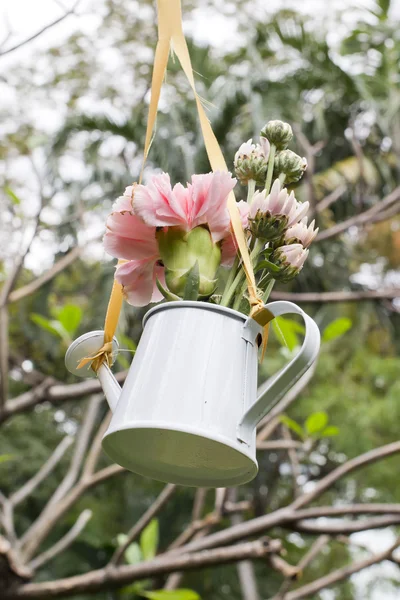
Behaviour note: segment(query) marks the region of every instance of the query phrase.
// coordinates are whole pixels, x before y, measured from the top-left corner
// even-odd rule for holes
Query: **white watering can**
[[[126,380],[122,390],[106,363],[101,365],[97,374],[113,414],[110,425],[103,439],[103,448],[114,461],[129,470],[161,481],[199,487],[227,487],[246,483],[255,477],[258,471],[256,456],[256,425],[314,362],[319,351],[320,335],[316,323],[292,302],[280,301],[265,305],[272,315],[297,314],[303,316],[306,331],[303,344],[298,354],[282,370],[263,385],[261,395],[257,398],[258,345],[262,328],[252,319],[235,310],[204,302],[182,301],[164,303],[152,308],[145,316],[143,322],[144,329]],[[103,344],[104,331],[96,331],[82,336],[71,345],[66,354],[66,367],[72,373],[81,377],[96,376],[91,369],[76,369],[80,359],[96,353]],[[113,361],[118,353],[118,342],[113,338]]]

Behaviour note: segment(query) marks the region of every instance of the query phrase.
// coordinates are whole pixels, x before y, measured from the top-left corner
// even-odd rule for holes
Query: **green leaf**
[[[344,317],[335,320],[330,323],[325,329],[322,336],[322,341],[327,342],[337,338],[343,335],[352,327],[352,323],[351,319]]]
[[[195,592],[191,590],[187,589],[179,589],[175,590],[164,590],[141,592],[142,596],[151,600],[201,600],[199,595]]]
[[[143,531],[140,538],[140,545],[144,561],[152,559],[156,555],[159,539],[159,527],[157,519],[153,519],[147,526]]]
[[[271,262],[267,260],[264,260],[259,263],[258,263],[256,268],[256,272],[264,269],[268,269],[272,274],[280,272],[280,268],[278,266]]]
[[[59,311],[57,317],[59,321],[64,328],[72,337],[81,322],[82,316],[82,309],[77,305],[71,304],[67,304]]]
[[[8,454],[2,454],[4,455],[0,455],[0,463],[3,463],[14,459],[14,455]]]
[[[335,426],[328,426],[320,433],[321,437],[326,437],[335,436],[339,434],[340,432],[339,428]]]
[[[276,317],[272,322],[275,333],[277,337],[281,344],[288,347],[291,352],[299,345],[299,341],[297,333],[304,333],[304,326],[303,326],[295,321],[281,317]]]
[[[156,283],[157,287],[163,296],[167,301],[180,301],[183,299],[163,287],[163,286],[159,280],[160,279],[156,278]]]
[[[11,200],[14,205],[20,205],[21,203],[21,201],[19,197],[7,186],[6,185],[5,190],[6,194],[10,197]]]
[[[131,565],[137,564],[141,562],[143,558],[141,550],[139,545],[135,542],[131,543],[126,550],[124,555],[126,560],[128,564],[133,564]]]
[[[44,330],[50,333],[55,336],[59,337],[69,344],[70,338],[67,332],[59,321],[54,320],[50,320],[37,313],[31,313],[30,317],[32,321]]]
[[[324,412],[315,412],[308,417],[305,423],[305,428],[308,434],[311,435],[320,432],[326,428],[328,421],[328,415]]]
[[[281,415],[280,420],[283,424],[287,426],[290,430],[294,431],[301,439],[304,439],[304,433],[303,429],[300,424],[295,421],[286,415]]]
[[[192,267],[187,271],[186,275],[186,282],[184,290],[184,300],[192,301],[196,301],[198,298],[200,281],[199,264],[197,260]]]

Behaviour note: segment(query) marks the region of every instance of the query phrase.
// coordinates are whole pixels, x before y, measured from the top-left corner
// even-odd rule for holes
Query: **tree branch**
[[[357,302],[363,300],[368,300],[391,299],[400,297],[400,288],[386,288],[388,289],[352,291],[343,291],[308,293],[300,293],[275,291],[271,293],[271,299],[276,300],[285,300],[309,303],[349,302]]]
[[[375,216],[385,210],[391,205],[400,199],[400,186],[391,191],[391,193],[367,210],[327,229],[319,233],[316,238],[315,242],[317,242],[332,238],[346,231],[351,227],[364,225],[374,221]]]
[[[110,565],[117,565],[123,557],[125,552],[128,547],[140,534],[144,529],[163,507],[167,502],[175,491],[177,486],[174,484],[167,484],[161,493],[154,502],[127,534],[127,540],[115,552],[110,561]]]
[[[74,441],[72,436],[65,436],[53,453],[36,474],[29,480],[18,490],[10,496],[9,500],[13,506],[16,506],[29,496],[52,471],[64,455],[66,451]]]
[[[88,592],[92,593],[100,590],[120,588],[132,582],[176,571],[184,571],[198,569],[208,566],[225,564],[248,559],[260,559],[272,553],[277,553],[281,551],[281,543],[277,540],[259,540],[197,553],[174,556],[168,554],[143,563],[95,570],[85,574],[49,582],[24,584],[4,594],[4,600],[15,600],[33,598],[52,598],[70,596]]]
[[[397,539],[396,542],[385,551],[378,554],[373,555],[369,558],[355,563],[351,565],[336,570],[325,576],[320,578],[309,584],[303,586],[298,589],[288,593],[285,597],[285,600],[299,600],[303,598],[309,598],[324,588],[330,587],[335,584],[366,568],[390,558],[395,549],[400,545],[400,539]]]
[[[70,546],[73,542],[81,533],[92,516],[92,511],[86,508],[80,515],[71,529],[59,541],[46,551],[39,555],[29,563],[29,566],[32,570],[36,570],[51,560]]]
[[[36,279],[29,283],[17,289],[10,293],[8,300],[9,303],[14,303],[32,294],[49,281],[69,266],[78,258],[79,258],[82,252],[82,248],[78,247],[75,247],[52,266],[51,268]]]
[[[7,49],[0,52],[0,57],[9,54],[14,51],[20,48],[42,35],[46,31],[50,29],[56,25],[61,22],[70,15],[74,13],[78,5],[80,0],[77,0],[73,6],[73,7],[60,17],[43,27],[35,33],[29,37],[22,41]]]

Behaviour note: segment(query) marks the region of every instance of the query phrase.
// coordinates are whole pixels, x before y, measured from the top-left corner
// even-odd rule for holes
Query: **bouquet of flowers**
[[[178,183],[172,188],[169,175],[165,173],[153,176],[147,185],[134,184],[125,189],[124,195],[117,199],[107,220],[107,229],[104,239],[104,247],[109,254],[119,259],[115,277],[122,287],[126,300],[134,306],[145,306],[152,302],[186,300],[195,300],[211,302],[248,313],[249,305],[246,299],[245,275],[231,228],[226,199],[238,181],[229,172],[216,172],[194,176],[186,186]],[[234,160],[234,168],[237,179],[247,188],[247,199],[237,202],[260,297],[266,302],[275,281],[288,282],[300,272],[309,252],[308,248],[319,230],[307,222],[308,202],[300,203],[286,186],[301,179],[307,165],[306,160],[286,148],[294,135],[290,125],[280,121],[269,121],[261,131],[259,143],[253,144],[251,139],[239,147]],[[224,269],[228,269],[228,276],[222,274]]]

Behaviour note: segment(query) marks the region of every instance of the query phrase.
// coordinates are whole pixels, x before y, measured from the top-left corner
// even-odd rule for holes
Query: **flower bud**
[[[261,136],[268,139],[271,144],[274,144],[278,151],[286,149],[293,136],[292,128],[289,124],[279,120],[271,120],[264,126],[260,133]]]
[[[251,139],[241,145],[235,155],[234,163],[236,175],[242,185],[247,185],[249,180],[254,180],[260,186],[264,185],[267,171],[268,162],[267,162],[269,151],[269,144],[267,140],[263,140],[262,144],[253,144]]]
[[[273,251],[268,260],[275,265],[275,269],[270,271],[275,279],[285,283],[288,282],[298,275],[301,270],[310,250],[302,248],[304,247],[300,244],[292,244],[279,247]]]
[[[307,167],[307,163],[306,159],[301,157],[292,151],[287,149],[278,153],[275,158],[274,165],[275,172],[279,174],[286,174],[285,183],[290,183],[299,181],[303,175]]]
[[[214,243],[208,228],[199,225],[187,233],[177,227],[160,228],[156,233],[161,260],[165,267],[165,278],[169,290],[180,297],[184,297],[186,284],[192,267],[197,261],[199,269],[199,297],[209,297],[215,290],[217,282],[216,273],[221,261],[221,251],[219,245]]]
[[[315,223],[314,219],[308,227],[307,224],[307,216],[299,222],[288,228],[285,234],[285,238],[284,239],[286,244],[301,244],[305,248],[309,247],[312,242],[318,234],[319,228],[314,229]]]

